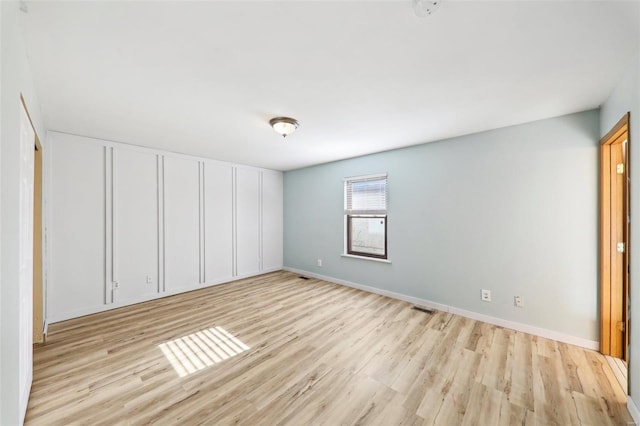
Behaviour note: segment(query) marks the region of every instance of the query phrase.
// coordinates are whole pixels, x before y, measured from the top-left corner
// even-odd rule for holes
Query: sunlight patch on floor
[[[195,372],[206,368],[246,351],[250,348],[222,327],[215,327],[196,332],[186,336],[182,337],[163,343],[158,346],[180,377],[184,377]]]

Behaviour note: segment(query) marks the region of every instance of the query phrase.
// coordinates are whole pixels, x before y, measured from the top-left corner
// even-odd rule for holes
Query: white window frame
[[[342,257],[362,259],[386,263],[391,263],[389,259],[389,253],[388,218],[388,173],[377,173],[368,175],[345,177],[343,181],[344,207],[343,230],[344,244]],[[385,221],[385,252],[384,256],[362,253],[358,252],[354,253],[349,253],[349,225],[348,227],[349,216],[368,215],[369,213],[373,217],[384,217]],[[361,211],[355,215],[347,210],[347,186],[348,182],[353,182],[371,180],[377,180],[384,179],[387,181],[385,187],[385,206],[384,210],[377,210],[369,212]]]

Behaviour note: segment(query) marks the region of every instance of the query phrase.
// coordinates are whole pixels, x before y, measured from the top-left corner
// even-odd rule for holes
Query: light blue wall
[[[599,111],[594,110],[565,116],[288,172],[284,179],[285,266],[424,299],[479,313],[543,328],[590,340],[598,340],[597,272]],[[391,264],[341,257],[343,250],[343,177],[388,172],[389,206],[388,241]],[[489,303],[479,300],[482,288],[492,290],[493,301]],[[525,308],[514,308],[514,295],[523,296]],[[318,258],[323,259],[323,267],[315,266]]]
[[[631,112],[630,121],[630,176],[631,208],[630,265],[630,301],[631,305],[630,348],[630,385],[629,389],[636,406],[640,407],[640,350],[636,349],[640,346],[640,297],[633,297],[640,294],[640,193],[638,189],[640,185],[640,52],[637,58],[632,59],[627,71],[601,108],[601,135],[604,136],[627,112]]]

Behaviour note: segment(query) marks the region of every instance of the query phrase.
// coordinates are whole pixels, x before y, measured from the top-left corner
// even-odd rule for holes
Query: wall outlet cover
[[[491,300],[491,291],[486,289],[482,289],[481,292],[481,300],[486,302],[490,302]]]

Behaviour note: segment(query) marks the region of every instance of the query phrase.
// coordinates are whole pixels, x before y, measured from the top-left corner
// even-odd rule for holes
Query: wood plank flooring
[[[624,395],[604,357],[595,352],[441,312],[430,314],[415,310],[407,303],[314,279],[304,280],[292,273],[278,272],[51,325],[46,345],[35,349],[34,381],[26,419],[28,425],[196,424],[291,425],[425,425],[631,425]]]

